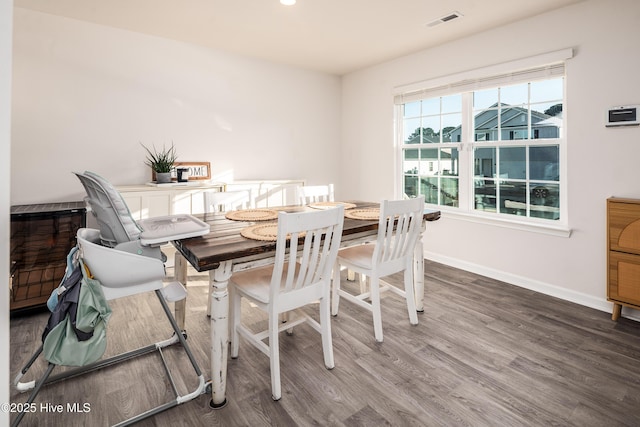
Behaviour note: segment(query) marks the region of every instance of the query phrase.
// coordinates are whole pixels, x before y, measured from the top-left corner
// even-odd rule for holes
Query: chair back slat
[[[211,191],[204,191],[204,213],[210,213],[225,212],[240,209],[247,209],[255,207],[251,189],[246,190],[228,191],[223,192]]]
[[[312,212],[286,213],[280,211],[278,219],[278,231],[275,262],[271,283],[270,298],[278,298],[278,294],[291,293],[315,286],[325,286],[328,293],[332,269],[336,259],[342,234],[344,210],[342,206],[334,208]]]
[[[312,203],[323,202],[334,202],[334,187],[332,183],[327,185],[307,186],[299,186],[298,191],[299,205],[307,205]]]
[[[382,265],[386,263],[393,263],[412,255],[422,224],[422,219],[424,207],[424,197],[414,199],[390,201],[386,200],[381,203],[379,226],[378,234],[376,244],[374,251],[373,260],[374,265]]]

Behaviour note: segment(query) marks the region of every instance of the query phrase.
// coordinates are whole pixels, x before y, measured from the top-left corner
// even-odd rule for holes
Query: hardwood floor
[[[210,410],[207,394],[138,424],[142,426],[257,426],[322,425],[345,426],[640,426],[640,323],[625,319],[613,322],[608,314],[435,263],[425,262],[425,308],[416,327],[409,324],[403,299],[387,292],[383,300],[384,343],[374,342],[371,314],[343,300],[332,324],[336,367],[330,371],[324,368],[320,335],[306,325],[298,326],[293,336],[280,335],[283,397],[278,403],[271,400],[268,358],[250,345],[241,343],[239,359],[228,361],[228,405],[220,410]],[[44,387],[35,402],[56,404],[89,403],[89,413],[47,413],[40,411],[26,416],[21,426],[101,426],[115,423],[174,397],[157,354]],[[114,314],[109,324],[107,356],[169,337],[169,327],[153,294],[113,301]],[[188,340],[203,371],[209,373],[209,323],[206,317],[207,278],[190,270],[187,321]],[[12,379],[37,347],[48,316],[44,313],[11,320],[11,375]],[[181,349],[173,348],[164,351],[173,370],[186,373],[186,384],[193,388],[196,380]],[[258,311],[244,305],[249,321],[261,325],[266,321]],[[24,379],[33,379],[45,366],[40,359]],[[11,390],[12,402],[25,402],[27,395]],[[388,278],[391,283],[401,284],[402,276]],[[178,379],[178,390],[187,391],[185,384]],[[354,286],[343,279],[343,287]]]

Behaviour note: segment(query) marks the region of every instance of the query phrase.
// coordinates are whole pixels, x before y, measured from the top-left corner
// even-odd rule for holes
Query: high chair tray
[[[175,215],[163,216],[139,220],[137,223],[143,230],[140,236],[140,240],[143,245],[149,245],[165,243],[170,241],[201,236],[209,233],[210,229],[210,225],[188,214],[177,214]]]

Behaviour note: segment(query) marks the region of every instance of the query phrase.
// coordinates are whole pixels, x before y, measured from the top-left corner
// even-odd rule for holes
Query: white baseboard
[[[426,259],[457,268],[527,289],[602,311],[612,313],[612,303],[603,298],[599,298],[586,294],[574,291],[547,283],[493,269],[480,265],[471,263],[432,252],[425,252],[424,256]],[[640,321],[640,311],[624,307],[622,308],[622,317],[628,318],[636,321]]]

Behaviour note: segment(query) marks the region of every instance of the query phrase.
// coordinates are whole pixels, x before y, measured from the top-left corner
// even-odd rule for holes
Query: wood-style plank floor
[[[292,425],[373,426],[640,426],[640,323],[625,319],[613,322],[608,314],[436,263],[425,262],[425,312],[419,315],[419,326],[410,326],[403,299],[387,292],[383,301],[384,343],[375,343],[370,314],[343,300],[339,315],[332,320],[336,368],[330,371],[324,368],[319,334],[305,324],[296,328],[294,335],[280,335],[283,397],[278,403],[271,400],[268,358],[247,343],[241,343],[239,359],[228,361],[228,405],[220,410],[208,409],[209,396],[205,395],[137,424],[141,426],[288,426]],[[48,413],[41,411],[25,416],[22,426],[107,426],[173,398],[158,355],[149,355],[125,364],[46,386],[35,401],[39,404],[89,404],[89,413]],[[108,328],[107,356],[169,337],[169,326],[154,295],[150,294],[111,302],[114,314]],[[205,308],[207,288],[206,276],[190,270],[187,321],[188,340],[203,371],[209,373],[209,325]],[[47,318],[47,313],[11,319],[11,375],[12,379],[37,347]],[[165,351],[172,370],[190,375],[184,382],[177,380],[177,385],[183,392],[196,383],[189,364],[178,346]],[[244,305],[245,319],[259,327],[265,324],[264,317]],[[25,379],[31,379],[44,370],[45,364],[38,360]],[[24,402],[28,395],[11,390],[12,402]],[[401,274],[387,279],[391,283],[402,284]],[[343,278],[343,287],[354,286]]]

